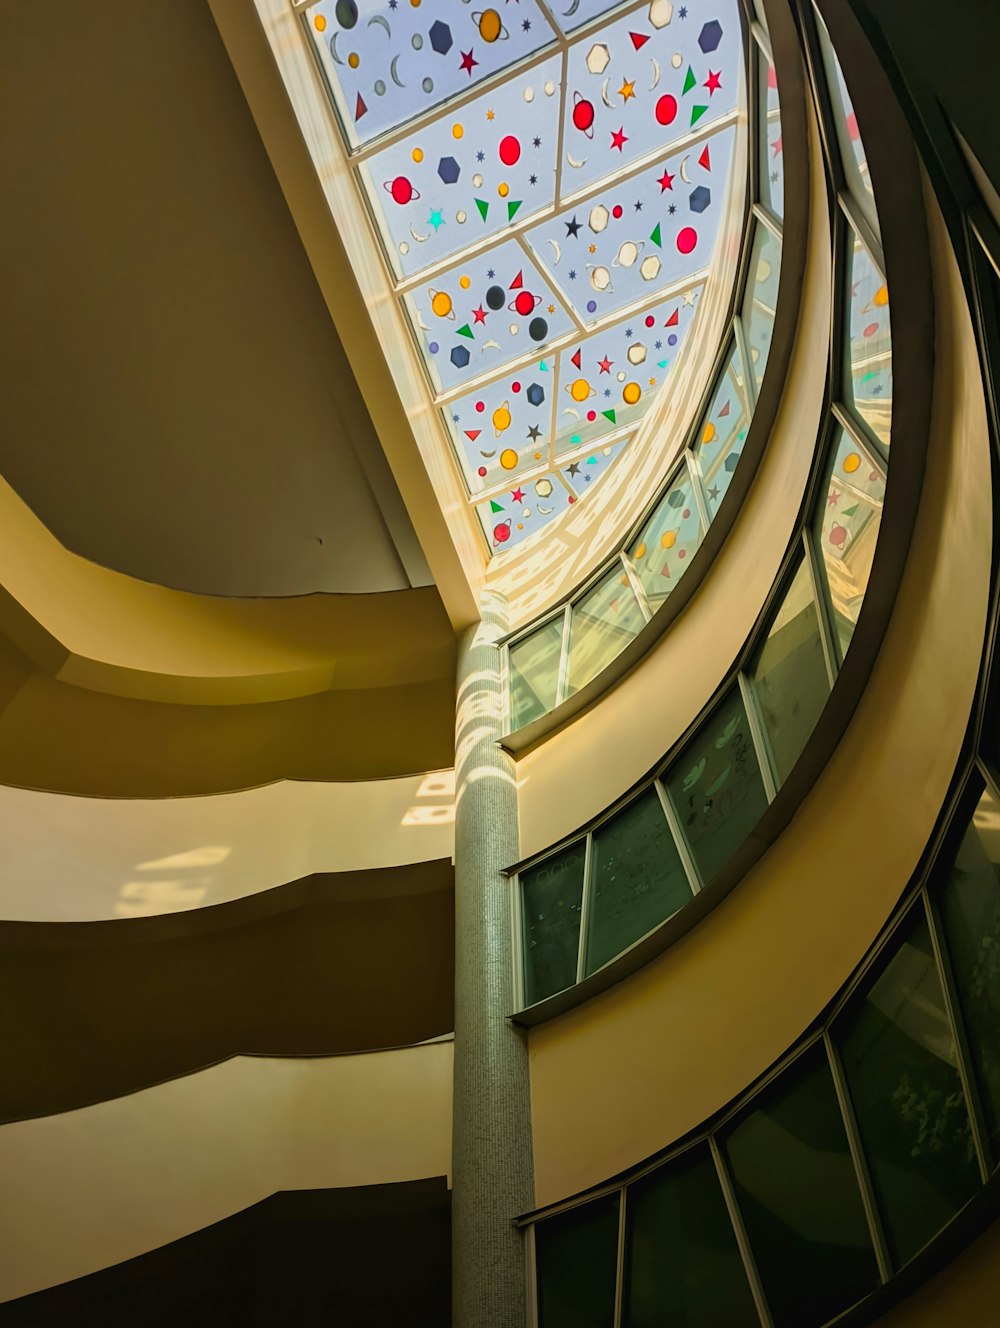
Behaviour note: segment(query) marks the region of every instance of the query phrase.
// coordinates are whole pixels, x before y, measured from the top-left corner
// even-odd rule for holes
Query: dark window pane
[[[575,983],[576,977],[585,856],[585,840],[579,840],[560,853],[545,860],[521,875],[524,941],[524,982],[526,1003],[531,1004]]]
[[[702,726],[675,761],[666,775],[669,793],[703,880],[708,882],[751,831],[768,804],[739,689],[734,689]]]
[[[624,1328],[719,1328],[757,1327],[759,1321],[714,1164],[707,1147],[703,1145],[630,1186],[627,1194]]]
[[[653,787],[593,834],[593,891],[588,918],[586,972],[594,971],[691,900],[691,891],[657,793]]]
[[[807,565],[803,561],[770,628],[751,675],[762,721],[769,742],[775,774],[779,782],[784,782],[813,730],[829,694],[830,687],[824,656],[817,608]]]
[[[537,1223],[535,1230],[537,1285],[540,1328],[611,1328],[614,1317],[620,1196],[617,1192]]]
[[[822,1043],[807,1051],[758,1097],[756,1108],[733,1128],[723,1144],[747,1232],[777,1328],[806,1328],[825,1323],[873,1290],[879,1277],[843,1122]]]
[[[843,1065],[890,1249],[897,1266],[907,1261],[946,1224],[980,1186],[967,1111],[957,1066],[957,1057],[924,911],[918,904],[911,914],[890,961],[840,1022],[837,1033]]]
[[[509,675],[511,722],[514,731],[551,710],[556,704],[561,642],[563,631],[563,615],[558,616],[509,649]]]
[[[987,790],[983,795],[965,835],[941,900],[942,915],[958,994],[985,1115],[996,1158],[1000,1141],[1000,802]]]

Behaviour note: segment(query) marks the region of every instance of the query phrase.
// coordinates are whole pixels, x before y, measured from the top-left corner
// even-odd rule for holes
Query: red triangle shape
[[[581,350],[579,347],[570,358],[573,364],[577,369],[581,369]]]
[[[675,309],[663,325],[668,327],[673,326],[677,326],[679,321],[679,310],[675,308]]]
[[[727,401],[725,405],[719,412],[719,418],[728,417],[730,410],[731,401]]]
[[[519,270],[517,275],[511,283],[510,285],[510,289],[519,289],[523,287],[523,274],[522,270]]]
[[[630,31],[629,35],[631,39],[634,48],[637,52],[649,39],[649,34],[642,34]]]
[[[367,113],[367,107],[360,93],[358,93],[356,102],[355,119],[357,122]]]
[[[711,167],[709,145],[707,143],[698,159],[698,164],[705,169],[710,171]]]
[[[474,430],[466,430],[465,432],[467,437],[472,441],[474,441],[480,436],[481,430],[478,429]]]

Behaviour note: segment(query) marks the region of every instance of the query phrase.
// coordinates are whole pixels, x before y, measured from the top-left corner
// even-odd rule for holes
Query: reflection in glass
[[[758,222],[754,231],[747,287],[743,302],[742,319],[755,392],[759,390],[764,376],[772,339],[781,265],[781,242],[763,223]]]
[[[536,1223],[535,1229],[536,1268],[539,1328],[606,1328],[614,1322],[620,1194],[616,1192]]]
[[[759,158],[758,165],[760,202],[779,219],[783,218],[784,196],[783,143],[777,82],[774,68],[762,50],[758,47],[758,90]]]
[[[585,863],[585,840],[579,840],[561,852],[546,859],[520,876],[523,916],[525,1002],[530,1005],[576,982],[582,897]]]
[[[893,386],[891,326],[888,289],[883,276],[854,232],[848,227],[848,260],[846,273],[847,335],[844,398],[868,426],[881,444],[887,448],[890,443]]]
[[[754,1100],[753,1110],[728,1134],[724,1147],[746,1229],[776,1328],[798,1328],[825,1323],[874,1289],[879,1276],[844,1126],[823,1045],[819,1043],[801,1056]]]
[[[748,424],[744,378],[739,350],[734,342],[695,441],[693,453],[699,467],[710,518],[714,518],[729,486],[744,445]]]
[[[706,1144],[700,1146],[629,1186],[626,1207],[626,1241],[623,1328],[659,1328],[667,1323],[674,1328],[755,1328],[759,1321],[714,1164]]]
[[[694,499],[692,479],[685,464],[628,552],[651,609],[655,610],[670,594],[687,568],[702,539],[702,528],[697,506]]]
[[[750,675],[771,754],[774,772],[780,784],[786,779],[814,728],[830,691],[830,683],[825,661],[819,616],[808,567],[803,560],[768,631],[767,637]]]
[[[658,794],[653,787],[593,833],[593,891],[589,907],[586,972],[593,972],[690,901],[691,889],[667,823]]]
[[[666,783],[683,832],[704,882],[708,882],[749,834],[767,807],[767,798],[752,741],[747,717],[738,688],[734,688],[688,743],[667,772]]]
[[[645,618],[623,567],[619,562],[609,574],[572,606],[567,695],[572,695],[601,671],[627,646],[645,624]]]
[[[979,1187],[979,1175],[951,1029],[924,911],[919,902],[897,936],[895,952],[840,1022],[836,1037],[887,1240],[896,1266],[906,1262],[947,1223]]]
[[[550,711],[556,704],[561,645],[564,618],[561,614],[509,648],[509,689],[512,730],[520,728]]]
[[[838,427],[831,456],[813,520],[814,535],[820,555],[819,567],[832,610],[835,633],[842,658],[846,656],[866,592],[878,538],[885,487],[884,475],[844,429]]]
[[[961,844],[949,878],[941,896],[941,909],[959,1000],[995,1163],[1000,1152],[1000,802],[988,788],[983,794]]]
[[[836,123],[836,129],[847,187],[874,231],[878,235],[878,218],[874,200],[866,153],[849,93],[826,26],[817,11],[816,24],[823,61],[827,76],[827,83]]]

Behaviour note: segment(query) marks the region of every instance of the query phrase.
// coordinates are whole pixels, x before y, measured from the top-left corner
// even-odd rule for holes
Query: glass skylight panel
[[[754,232],[747,289],[744,298],[743,321],[754,391],[758,392],[763,380],[772,339],[781,265],[781,240],[759,221]]]
[[[849,259],[847,275],[847,327],[848,343],[844,395],[883,446],[887,448],[890,443],[892,408],[892,348],[889,294],[884,278],[853,230],[848,229]]]
[[[862,209],[868,222],[878,235],[878,219],[864,144],[860,134],[857,119],[841,68],[824,22],[817,12],[817,28],[823,60],[827,75],[827,83],[834,112],[843,168],[849,190]]]
[[[593,19],[609,13],[619,7],[621,0],[561,0],[557,0],[550,6],[554,18],[562,31],[568,35]],[[650,6],[650,22],[655,22],[656,26],[663,26],[670,21],[672,5],[664,0],[655,0]]]
[[[774,68],[762,50],[758,50],[759,87],[758,92],[759,103],[758,112],[759,139],[758,150],[759,194],[761,202],[779,219],[783,217],[784,203],[784,160],[779,98]]]
[[[728,360],[710,401],[693,449],[701,473],[706,500],[711,519],[715,516],[728,488],[743,448],[749,423],[742,369],[738,347],[734,343]]]
[[[628,552],[650,608],[655,611],[679,583],[702,539],[701,519],[693,491],[694,482],[685,466],[664,496]]]

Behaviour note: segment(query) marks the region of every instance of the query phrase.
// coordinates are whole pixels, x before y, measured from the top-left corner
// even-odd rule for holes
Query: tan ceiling
[[[0,130],[7,204],[0,212],[0,242],[5,261],[0,408],[0,471],[66,547],[108,567],[160,584],[214,595],[251,596],[394,590],[430,583],[429,572],[215,25],[203,0],[104,0],[75,16],[21,0],[5,16],[0,75],[7,105]]]

